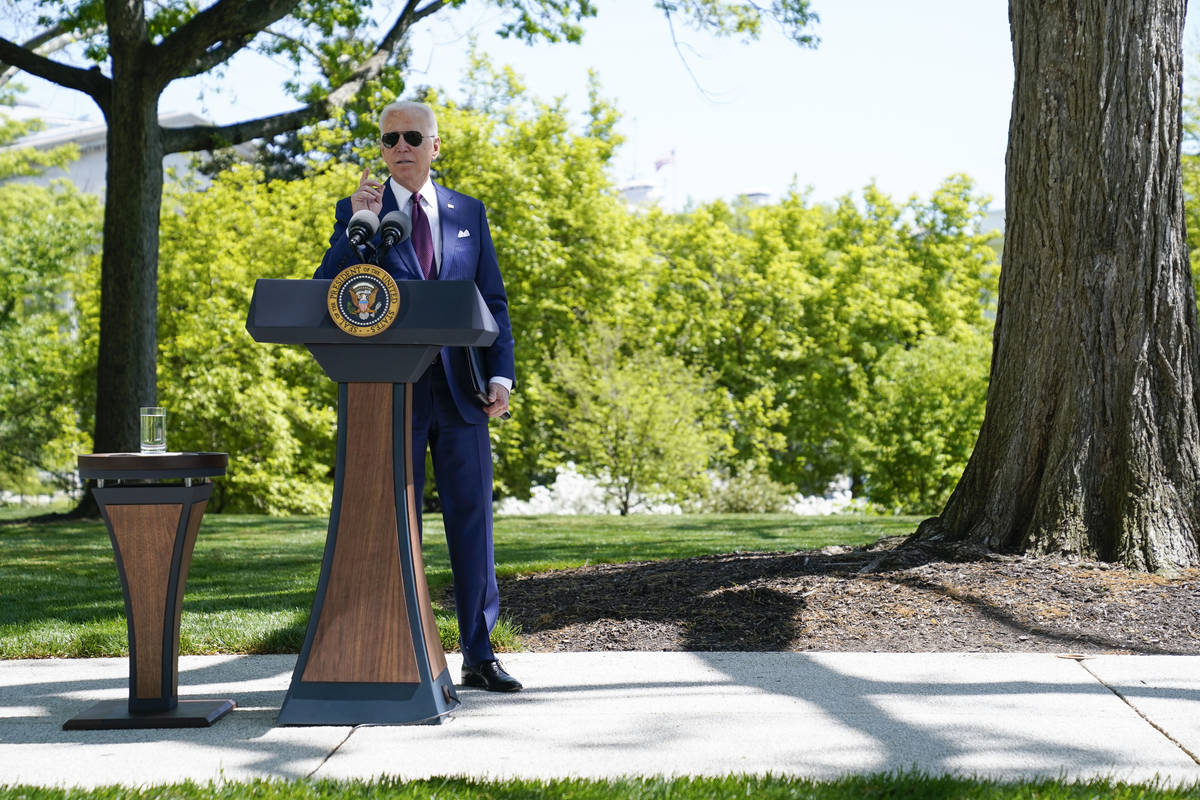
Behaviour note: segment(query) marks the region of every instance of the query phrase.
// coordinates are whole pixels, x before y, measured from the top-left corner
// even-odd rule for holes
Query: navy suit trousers
[[[473,665],[494,658],[489,635],[498,615],[499,602],[493,562],[491,486],[493,479],[488,423],[466,424],[456,407],[440,359],[413,385],[412,434],[414,485],[417,502],[421,502],[425,481],[425,455],[427,447],[431,454],[435,480],[440,500],[453,578],[456,609],[464,664]]]

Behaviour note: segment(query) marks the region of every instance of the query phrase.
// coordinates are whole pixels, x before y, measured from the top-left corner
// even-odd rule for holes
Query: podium
[[[308,630],[277,722],[282,725],[336,725],[437,723],[459,704],[433,615],[421,552],[419,528],[420,498],[414,496],[411,438],[412,387],[443,346],[488,346],[497,338],[499,328],[472,281],[398,281],[399,306],[395,320],[385,331],[365,339],[336,328],[326,307],[330,280],[260,280],[256,282],[246,327],[257,343],[304,344],[338,387],[338,432],[334,491],[324,554]]]
[[[123,592],[129,645],[129,695],[127,700],[102,701],[64,723],[64,730],[208,727],[236,706],[232,699],[178,699],[178,669],[181,608],[195,541],[213,486],[210,479],[225,474],[228,458],[226,453],[115,453],[78,455],[79,477],[98,481],[92,491],[109,532]]]

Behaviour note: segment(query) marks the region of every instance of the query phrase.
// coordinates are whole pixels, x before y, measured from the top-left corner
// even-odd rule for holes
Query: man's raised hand
[[[383,188],[382,184],[370,177],[369,169],[364,168],[358,188],[351,196],[351,208],[353,213],[366,209],[378,215],[381,211]]]

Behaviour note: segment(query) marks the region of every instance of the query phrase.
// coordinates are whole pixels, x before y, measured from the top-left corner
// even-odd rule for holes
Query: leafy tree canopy
[[[59,486],[71,486],[76,454],[88,448],[90,381],[92,362],[78,345],[78,316],[72,299],[85,289],[99,249],[100,206],[94,197],[82,193],[63,180],[48,188],[7,179],[36,175],[49,167],[67,165],[75,156],[76,148],[66,147],[43,151],[23,147],[0,150],[0,235],[0,410],[0,487],[39,486],[47,478]],[[36,121],[22,122],[0,115],[0,146],[39,128]],[[0,90],[0,100],[10,105],[14,94]]]
[[[65,166],[78,157],[78,145],[70,144],[42,150],[31,147],[13,147],[9,145],[24,137],[43,129],[42,121],[35,119],[21,120],[3,112],[3,107],[15,106],[19,87],[0,87],[0,180],[37,175],[50,168]]]
[[[758,208],[714,203],[683,215],[651,215],[646,232],[656,256],[654,337],[689,364],[713,369],[715,385],[724,391],[738,460],[769,465],[774,477],[811,492],[821,492],[837,474],[861,475],[854,446],[875,410],[870,402],[873,375],[881,358],[894,347],[911,348],[928,336],[944,336],[954,340],[989,332],[999,266],[982,225],[987,203],[964,176],[948,178],[927,202],[915,197],[900,205],[874,186],[867,186],[859,200],[847,195],[833,209],[812,205],[797,191],[778,204]]]
[[[707,412],[710,388],[703,376],[682,362],[636,336],[627,338],[623,331],[599,324],[590,330],[581,352],[557,352],[556,366],[562,380],[558,414],[564,424],[561,433],[564,447],[597,478],[622,516],[649,500],[695,496],[705,491],[707,480],[706,471],[727,434]]]

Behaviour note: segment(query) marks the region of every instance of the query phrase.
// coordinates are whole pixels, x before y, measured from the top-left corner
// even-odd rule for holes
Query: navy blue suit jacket
[[[442,246],[441,267],[437,277],[441,280],[473,280],[499,326],[499,334],[492,346],[482,351],[485,379],[496,376],[506,377],[515,382],[514,345],[506,295],[483,204],[479,200],[434,184],[437,197]],[[488,418],[473,395],[465,348],[445,347],[442,351],[442,359],[455,405],[466,423],[487,423]],[[349,197],[337,202],[334,228],[328,249],[313,278],[331,279],[347,267],[360,263],[363,259],[354,250],[345,232],[352,213]],[[378,264],[396,280],[419,280],[423,279],[410,238],[378,255]],[[385,184],[380,217],[398,208],[389,184]],[[382,244],[378,233],[371,244],[377,252]]]

